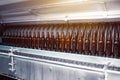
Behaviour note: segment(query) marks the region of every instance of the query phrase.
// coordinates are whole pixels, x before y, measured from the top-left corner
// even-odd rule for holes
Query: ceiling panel
[[[120,0],[89,0],[81,2],[79,1],[81,0],[1,0],[0,3],[0,14],[1,18],[0,20],[6,22],[15,21],[19,22],[20,20],[20,22],[25,20],[25,21],[34,20],[32,21],[37,20],[47,20],[48,18],[52,20],[52,18],[57,19],[62,18],[62,19],[66,17],[64,16],[71,14],[69,15],[73,15],[69,17],[74,17],[74,15],[76,15],[76,12],[78,16],[81,17],[80,15],[83,15],[84,13],[88,13],[92,14],[93,17],[95,15],[93,14],[92,13],[96,12],[95,16],[97,14],[102,14],[99,12],[104,11],[102,12],[107,11],[117,11],[114,13],[117,13],[117,16],[120,16]]]

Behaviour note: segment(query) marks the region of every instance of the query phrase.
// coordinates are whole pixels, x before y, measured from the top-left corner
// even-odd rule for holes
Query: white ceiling
[[[0,0],[0,17],[1,22],[5,23],[14,22],[18,22],[31,21],[35,21],[54,20],[61,20],[68,16],[72,19],[72,17],[76,17],[73,19],[77,19],[81,18],[81,15],[85,13],[90,13],[88,12],[96,13],[101,15],[101,11],[102,12],[106,11],[108,16],[109,15],[113,14],[112,15],[116,16],[116,18],[120,18],[117,16],[120,16],[120,0],[89,0],[81,2],[79,1],[81,0]],[[80,16],[79,17],[77,16],[76,15],[76,14]],[[94,14],[91,15],[94,16]]]

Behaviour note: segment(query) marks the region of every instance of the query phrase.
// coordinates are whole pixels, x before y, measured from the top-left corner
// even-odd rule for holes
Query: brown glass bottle
[[[54,50],[55,48],[54,49],[55,44],[54,39],[54,34],[55,33],[51,32],[51,37],[50,46],[51,44],[50,50]]]
[[[12,39],[12,45],[15,46],[17,45],[14,43],[16,43],[16,39],[15,32],[13,32]]]
[[[17,33],[15,32],[14,31],[13,40],[13,45],[16,46],[17,46],[17,41],[16,43],[17,39],[16,41],[17,37]]]
[[[5,31],[2,36],[2,44],[6,44],[6,38],[7,36]]]
[[[57,31],[56,36],[55,43],[55,47],[56,49],[54,50],[59,51],[60,51],[59,47],[60,43],[59,34]]]
[[[18,33],[20,32],[17,32],[16,35],[16,46],[19,46],[19,34]]]
[[[4,44],[8,45],[7,44],[8,36],[8,32],[5,32],[5,35]]]
[[[34,32],[32,40],[32,48],[36,48],[36,32]]]
[[[65,46],[66,52],[70,52],[71,50],[71,39],[70,32],[67,32],[66,41],[65,39],[66,43],[65,41]]]
[[[19,48],[21,45],[21,32],[19,32],[19,38],[18,43],[19,41]]]
[[[8,40],[9,32],[6,32],[5,43],[7,46],[8,44],[8,42],[9,38]]]
[[[9,45],[10,40],[9,37],[9,32],[7,32],[6,41],[5,40],[7,46],[8,45]]]
[[[41,43],[41,49],[45,49],[45,41],[44,32],[42,32]]]
[[[6,44],[7,46],[7,37],[8,35],[6,31],[5,34],[3,35],[5,35],[3,44]]]
[[[6,39],[6,32],[4,32],[2,36],[2,44],[5,44],[5,39],[6,41],[5,37]]]
[[[82,53],[83,51],[83,35],[81,31],[80,34],[81,35],[79,35],[77,44],[78,48],[77,49],[78,53]]]
[[[97,47],[97,34],[95,30],[92,35],[91,48],[91,55],[96,55]]]
[[[10,45],[10,32],[8,32],[8,34],[6,38],[6,44],[9,45]]]
[[[12,37],[12,46],[15,46],[15,32],[13,32]]]
[[[10,41],[9,45],[12,46],[12,40],[13,42],[12,37],[12,33],[11,31],[9,37]]]
[[[16,46],[16,32],[14,32],[13,35],[13,46]]]
[[[20,31],[19,35],[20,33],[19,38],[19,45],[21,48],[22,44],[22,35]]]
[[[7,45],[10,45],[11,41],[11,34],[12,33],[8,32],[8,35],[6,39],[7,39],[6,43],[7,41]]]
[[[28,45],[29,48],[32,48],[32,35],[30,30],[28,40],[29,40]]]
[[[18,41],[18,43],[19,41],[18,46],[21,47],[21,30],[19,30],[19,31],[18,35],[19,33]]]
[[[111,37],[111,33],[110,31],[106,37],[107,39],[106,38],[106,43],[105,56],[107,57],[111,57],[112,55],[112,41]]]
[[[65,51],[65,41],[64,32],[61,33],[60,46],[60,51],[63,52]]]
[[[98,48],[98,54],[96,55],[101,56],[105,56],[104,51],[104,36],[103,32],[100,32],[99,35]]]
[[[11,47],[12,43],[12,33],[10,31],[9,38],[10,39],[9,44]]]
[[[77,44],[77,34],[78,33],[74,32],[72,37],[73,37],[71,41],[71,49],[73,53],[76,53],[77,52],[76,48]]]
[[[28,32],[26,30],[25,42],[25,48],[28,48],[28,44],[29,46],[28,41],[29,43],[28,38]]]
[[[37,37],[37,33],[36,31],[36,34],[35,45],[36,50],[38,48],[37,39],[38,35]]]
[[[38,32],[37,35],[37,45],[36,43],[38,50],[40,47],[40,32]]]
[[[50,39],[49,32],[47,32],[46,41],[46,50],[49,50],[50,48]]]
[[[24,31],[23,32],[21,35],[21,47],[24,47],[25,46],[25,42]]]
[[[12,36],[13,38],[12,33],[11,31],[10,34],[10,46],[12,46],[12,40],[13,42]]]
[[[115,33],[114,34],[114,41],[113,48],[113,52],[114,56],[112,57],[118,58],[119,56],[119,46],[120,48],[119,43],[120,45],[119,40],[119,33],[117,32]]]
[[[87,32],[85,38],[85,49],[84,50],[85,54],[90,54],[90,41],[89,32]]]

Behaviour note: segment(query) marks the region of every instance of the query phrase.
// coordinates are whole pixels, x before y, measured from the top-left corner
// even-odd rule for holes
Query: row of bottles
[[[45,25],[30,26],[24,27],[26,26],[13,27],[9,28],[3,33],[3,37],[2,38],[3,44],[13,46],[29,48],[39,49],[44,50],[48,50],[65,52],[81,54],[91,55],[109,57],[113,57],[117,58],[120,57],[120,50],[119,52],[120,46],[120,41],[119,31],[120,29],[118,24],[102,24],[97,25],[89,24],[71,24],[68,26],[64,24],[57,24],[51,25],[47,24]]]

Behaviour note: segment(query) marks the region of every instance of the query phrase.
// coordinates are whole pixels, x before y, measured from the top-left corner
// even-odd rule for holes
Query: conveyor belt
[[[62,57],[66,54],[64,54],[60,52],[59,53],[51,51],[47,51],[47,52],[43,50],[42,51],[40,50],[34,49],[36,50],[32,49],[30,49],[26,48],[28,49],[23,48],[23,49],[18,47],[14,47],[15,50],[18,50],[16,51],[14,51],[14,55],[13,56],[15,55],[15,57],[19,57],[20,55],[20,58],[25,58],[23,57],[27,58],[26,57],[29,59],[30,58],[32,60],[36,59],[40,60],[38,59],[45,61],[43,60],[52,61],[56,63],[65,63],[78,66],[84,66],[88,67],[93,68],[103,69],[105,66],[106,61],[103,62],[101,61],[104,61],[101,59],[105,59],[102,57],[98,58],[96,56],[92,56],[97,58],[95,58],[93,59],[96,61],[92,61],[92,57],[85,55],[81,56],[78,56],[78,54],[74,55],[70,55],[69,57],[69,55],[66,57]],[[115,60],[112,61],[112,58],[110,58],[111,60],[110,60],[106,58],[106,60],[109,60],[106,62],[113,62],[111,63],[113,64],[107,67],[108,70],[119,71],[120,71],[120,67],[118,66],[119,64],[117,66],[113,65],[114,62],[113,61]],[[10,46],[2,46],[1,44],[1,47],[4,47],[0,49],[0,53],[1,52],[5,54],[11,56],[8,54],[12,52],[8,50],[11,50],[7,48],[10,48]],[[55,58],[55,54],[60,54],[56,57]],[[79,60],[78,60],[76,56],[80,57],[79,58]],[[83,58],[83,59],[81,58],[82,56]],[[99,63],[98,61],[96,60],[99,60]],[[102,63],[100,63],[100,61],[102,62]],[[28,51],[29,49],[29,53]],[[49,56],[50,55],[52,56]],[[117,62],[116,63],[117,65]]]

